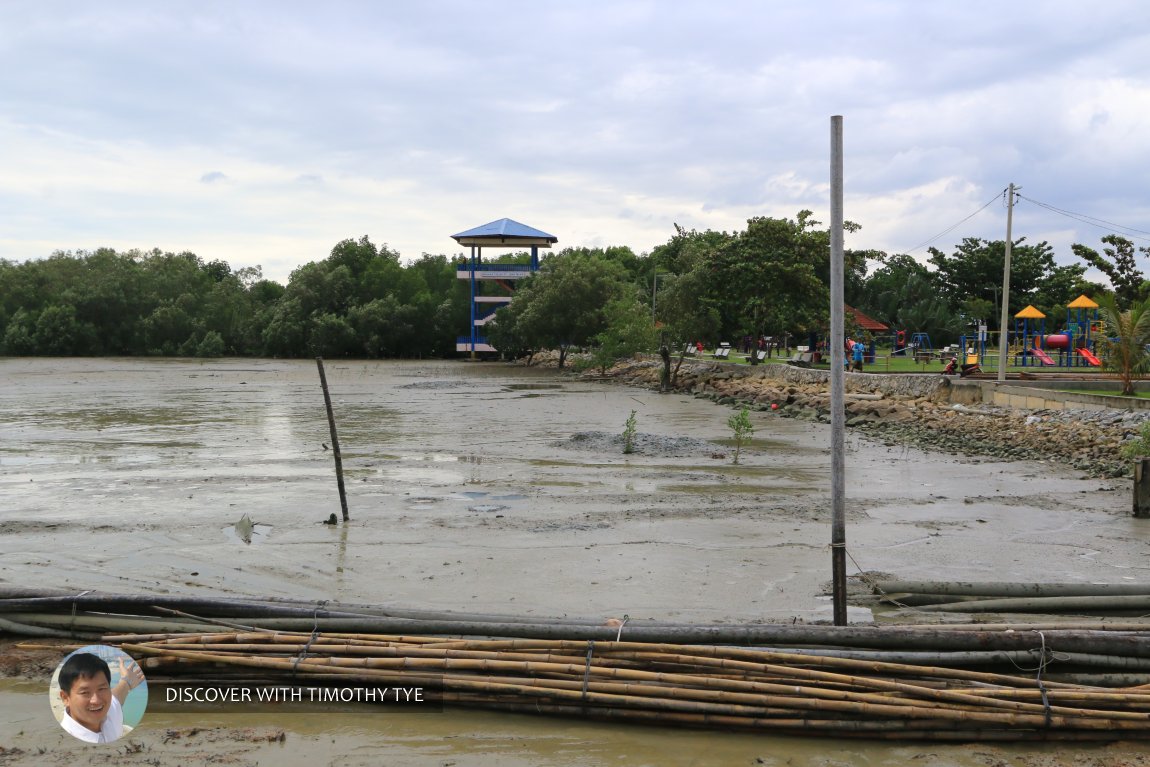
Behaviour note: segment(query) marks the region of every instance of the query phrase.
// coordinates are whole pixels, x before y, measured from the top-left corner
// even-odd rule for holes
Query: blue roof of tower
[[[555,236],[508,218],[503,218],[451,236],[462,244],[464,240],[485,242],[493,244],[497,242],[508,241],[510,245],[524,240],[541,241],[537,244],[550,244],[558,241]]]

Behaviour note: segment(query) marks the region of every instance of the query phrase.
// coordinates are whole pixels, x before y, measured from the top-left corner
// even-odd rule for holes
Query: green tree
[[[169,303],[158,307],[143,322],[146,352],[150,354],[170,356],[176,354],[177,350],[196,330],[195,320],[180,306]]]
[[[23,308],[18,308],[9,320],[5,329],[3,340],[3,351],[6,355],[15,356],[26,356],[36,353],[36,341],[35,337],[36,325],[36,316]]]
[[[356,353],[356,335],[348,320],[344,317],[329,313],[324,313],[315,317],[312,322],[308,340],[308,350],[309,356],[319,356],[330,358],[349,356]]]
[[[216,358],[224,356],[226,349],[224,340],[218,332],[214,331],[208,331],[204,335],[196,347],[195,356],[203,358]]]
[[[490,344],[508,359],[515,359],[526,356],[528,366],[539,347],[540,337],[534,333],[536,329],[521,320],[526,302],[514,301],[498,309],[493,319],[485,327],[486,336]]]
[[[723,333],[735,338],[747,332],[780,335],[785,331],[814,329],[825,324],[828,313],[828,284],[819,276],[829,270],[829,232],[816,229],[818,222],[810,220],[810,211],[801,211],[794,220],[762,217],[749,220],[746,230],[707,255],[711,283],[709,293],[720,314]]]
[[[1135,248],[1131,240],[1112,234],[1100,238],[1105,245],[1102,254],[1082,244],[1072,244],[1072,251],[1077,256],[1106,275],[1109,280],[1120,305],[1131,306],[1146,298],[1148,292],[1145,277],[1136,264],[1137,251],[1150,256],[1150,247]]]
[[[1005,241],[991,241],[966,237],[950,256],[932,247],[930,262],[936,269],[936,285],[952,311],[957,311],[972,298],[990,302],[997,308],[991,324],[998,325],[1005,254]],[[1074,284],[1083,272],[1080,266],[1059,267],[1055,262],[1053,248],[1046,242],[1027,246],[1023,237],[1012,245],[1009,311],[1011,316],[1030,303],[1048,313],[1058,307],[1038,305],[1043,301],[1043,287],[1055,284]],[[1062,309],[1074,296],[1058,297]]]
[[[616,262],[591,254],[572,252],[556,254],[543,261],[539,272],[524,280],[516,291],[514,304],[519,305],[516,323],[523,338],[533,340],[559,351],[558,366],[562,369],[570,346],[584,346],[607,327],[605,308],[614,299],[623,294],[627,284],[626,270]]]
[[[1134,396],[1134,380],[1143,377],[1150,368],[1150,356],[1146,348],[1150,340],[1150,300],[1138,303],[1123,312],[1114,295],[1104,294],[1094,298],[1099,305],[1099,311],[1106,328],[1106,337],[1099,340],[1104,368],[1117,374],[1122,382],[1122,396]]]
[[[649,258],[650,268],[669,273],[683,275],[695,269],[705,262],[706,258],[721,247],[736,238],[735,234],[710,230],[699,232],[695,230],[687,230],[675,223],[675,234],[668,242],[653,249]]]
[[[666,390],[675,384],[679,370],[686,356],[686,346],[695,342],[715,338],[719,335],[721,322],[718,310],[706,291],[708,280],[705,267],[697,266],[683,275],[670,275],[662,279],[656,306],[656,313],[660,335],[660,355],[663,361],[662,388]],[[672,366],[672,354],[676,360]]]
[[[606,369],[617,360],[652,348],[655,344],[655,330],[648,307],[640,301],[638,295],[625,293],[621,296],[610,301],[604,309],[606,327],[594,337],[595,347],[592,352],[592,362],[599,367],[602,374],[606,374]]]
[[[69,356],[83,353],[90,344],[94,333],[93,329],[85,323],[78,321],[75,308],[70,305],[50,305],[42,311],[36,321],[34,338],[37,353],[52,356]]]
[[[933,274],[924,266],[907,254],[898,254],[886,258],[882,265],[871,274],[863,285],[857,305],[861,310],[895,330],[909,330],[913,332],[930,332],[935,329],[920,325],[923,316],[934,316],[941,306],[945,311],[946,303],[939,295],[939,288]]]
[[[310,330],[310,315],[304,311],[302,304],[298,297],[285,294],[270,312],[268,319],[261,332],[261,338],[265,353],[275,357],[294,357],[303,356],[306,352],[306,343]]]

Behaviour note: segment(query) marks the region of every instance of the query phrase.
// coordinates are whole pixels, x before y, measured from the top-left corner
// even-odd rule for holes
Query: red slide
[[[1098,357],[1093,354],[1089,349],[1083,348],[1078,348],[1077,351],[1081,356],[1085,358],[1090,365],[1095,366],[1101,366],[1101,363]]]
[[[1043,350],[1038,348],[1034,348],[1029,351],[1041,361],[1043,365],[1052,366],[1056,364],[1054,360]]]

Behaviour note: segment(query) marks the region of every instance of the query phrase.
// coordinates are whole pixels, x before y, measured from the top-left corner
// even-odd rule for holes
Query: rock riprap
[[[846,424],[888,444],[906,444],[945,452],[1010,460],[1051,460],[1098,477],[1129,476],[1133,463],[1120,455],[1123,444],[1137,437],[1141,425],[1150,419],[1149,413],[1118,410],[1025,410],[992,406],[951,404],[949,381],[943,376],[847,374],[845,386]],[[740,368],[715,363],[686,361],[680,369],[673,389],[734,407],[743,406],[774,412],[781,416],[829,423],[829,391],[826,372],[774,365]],[[643,359],[620,362],[611,368],[607,375],[627,384],[648,388],[660,386],[661,362]]]

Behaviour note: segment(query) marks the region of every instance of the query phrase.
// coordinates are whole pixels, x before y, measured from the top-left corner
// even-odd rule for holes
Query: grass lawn
[[[945,360],[933,359],[926,362],[917,362],[913,357],[884,355],[880,349],[875,362],[865,364],[864,371],[879,373],[936,373],[941,374],[946,364]],[[1070,371],[1087,375],[1101,372],[1100,368],[1088,367],[1028,366],[1009,365],[1006,370],[1013,372]],[[983,372],[995,372],[997,368],[997,355],[988,355],[982,366]],[[735,364],[750,365],[748,359],[740,352],[732,351],[730,358],[725,361]],[[791,356],[768,358],[763,364],[785,364]],[[693,358],[706,361],[711,359],[710,352],[706,352]],[[829,369],[829,364],[824,362],[814,366],[814,369]]]
[[[1067,390],[1058,390],[1064,393],[1081,394],[1100,396],[1122,397],[1118,391],[1110,390],[1069,389]],[[1150,399],[1150,390],[1136,391],[1133,396],[1137,398]]]

